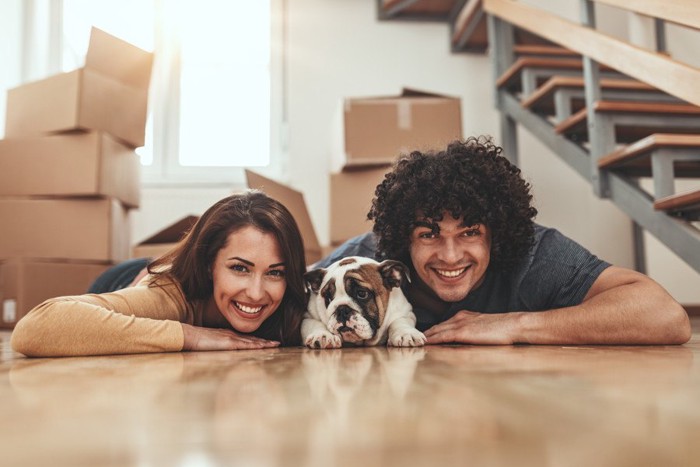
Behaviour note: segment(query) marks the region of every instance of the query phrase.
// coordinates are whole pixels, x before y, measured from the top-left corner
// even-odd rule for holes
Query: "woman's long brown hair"
[[[208,300],[213,294],[213,284],[210,271],[218,251],[224,246],[230,234],[246,226],[252,226],[275,237],[279,245],[285,265],[286,290],[280,308],[251,334],[268,339],[278,340],[285,345],[300,345],[300,326],[306,303],[303,275],[305,270],[304,247],[301,235],[294,218],[284,205],[258,190],[249,190],[222,199],[208,209],[173,250],[148,265],[149,273],[154,275],[153,286],[157,283],[157,276],[168,275],[180,285],[187,301]]]

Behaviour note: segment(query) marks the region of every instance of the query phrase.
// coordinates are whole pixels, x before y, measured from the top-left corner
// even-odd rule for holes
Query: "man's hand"
[[[468,311],[460,311],[453,317],[428,329],[425,333],[427,344],[454,343],[492,345],[509,345],[517,342],[514,335],[515,327],[515,321],[520,313],[487,314]]]
[[[199,327],[186,324],[181,324],[183,329],[184,339],[183,350],[190,351],[238,350],[278,347],[280,342],[267,340],[260,338],[239,334],[234,331],[226,329],[210,328]]]

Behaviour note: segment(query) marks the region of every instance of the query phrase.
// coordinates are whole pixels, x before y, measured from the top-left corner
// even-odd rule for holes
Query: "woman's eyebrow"
[[[237,260],[242,262],[250,266],[254,266],[255,264],[252,262],[236,256],[228,258],[228,260]]]
[[[283,266],[286,264],[283,262],[279,262],[281,263],[277,263],[269,265],[268,268],[273,268],[281,266]]]

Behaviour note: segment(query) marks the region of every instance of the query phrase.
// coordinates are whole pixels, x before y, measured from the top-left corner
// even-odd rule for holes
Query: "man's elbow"
[[[687,312],[679,303],[672,299],[672,302],[666,309],[663,329],[665,330],[666,344],[685,344],[692,338],[692,330],[689,318]]]

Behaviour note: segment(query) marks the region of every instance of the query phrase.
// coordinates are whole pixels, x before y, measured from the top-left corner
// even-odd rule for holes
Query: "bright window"
[[[240,0],[62,0],[63,51],[62,62],[64,72],[82,65],[88,44],[90,27],[95,26],[147,50],[154,50],[155,56],[150,94],[149,119],[145,146],[139,149],[146,181],[240,181],[242,167],[265,166],[271,164],[271,9],[269,0],[244,1]]]

